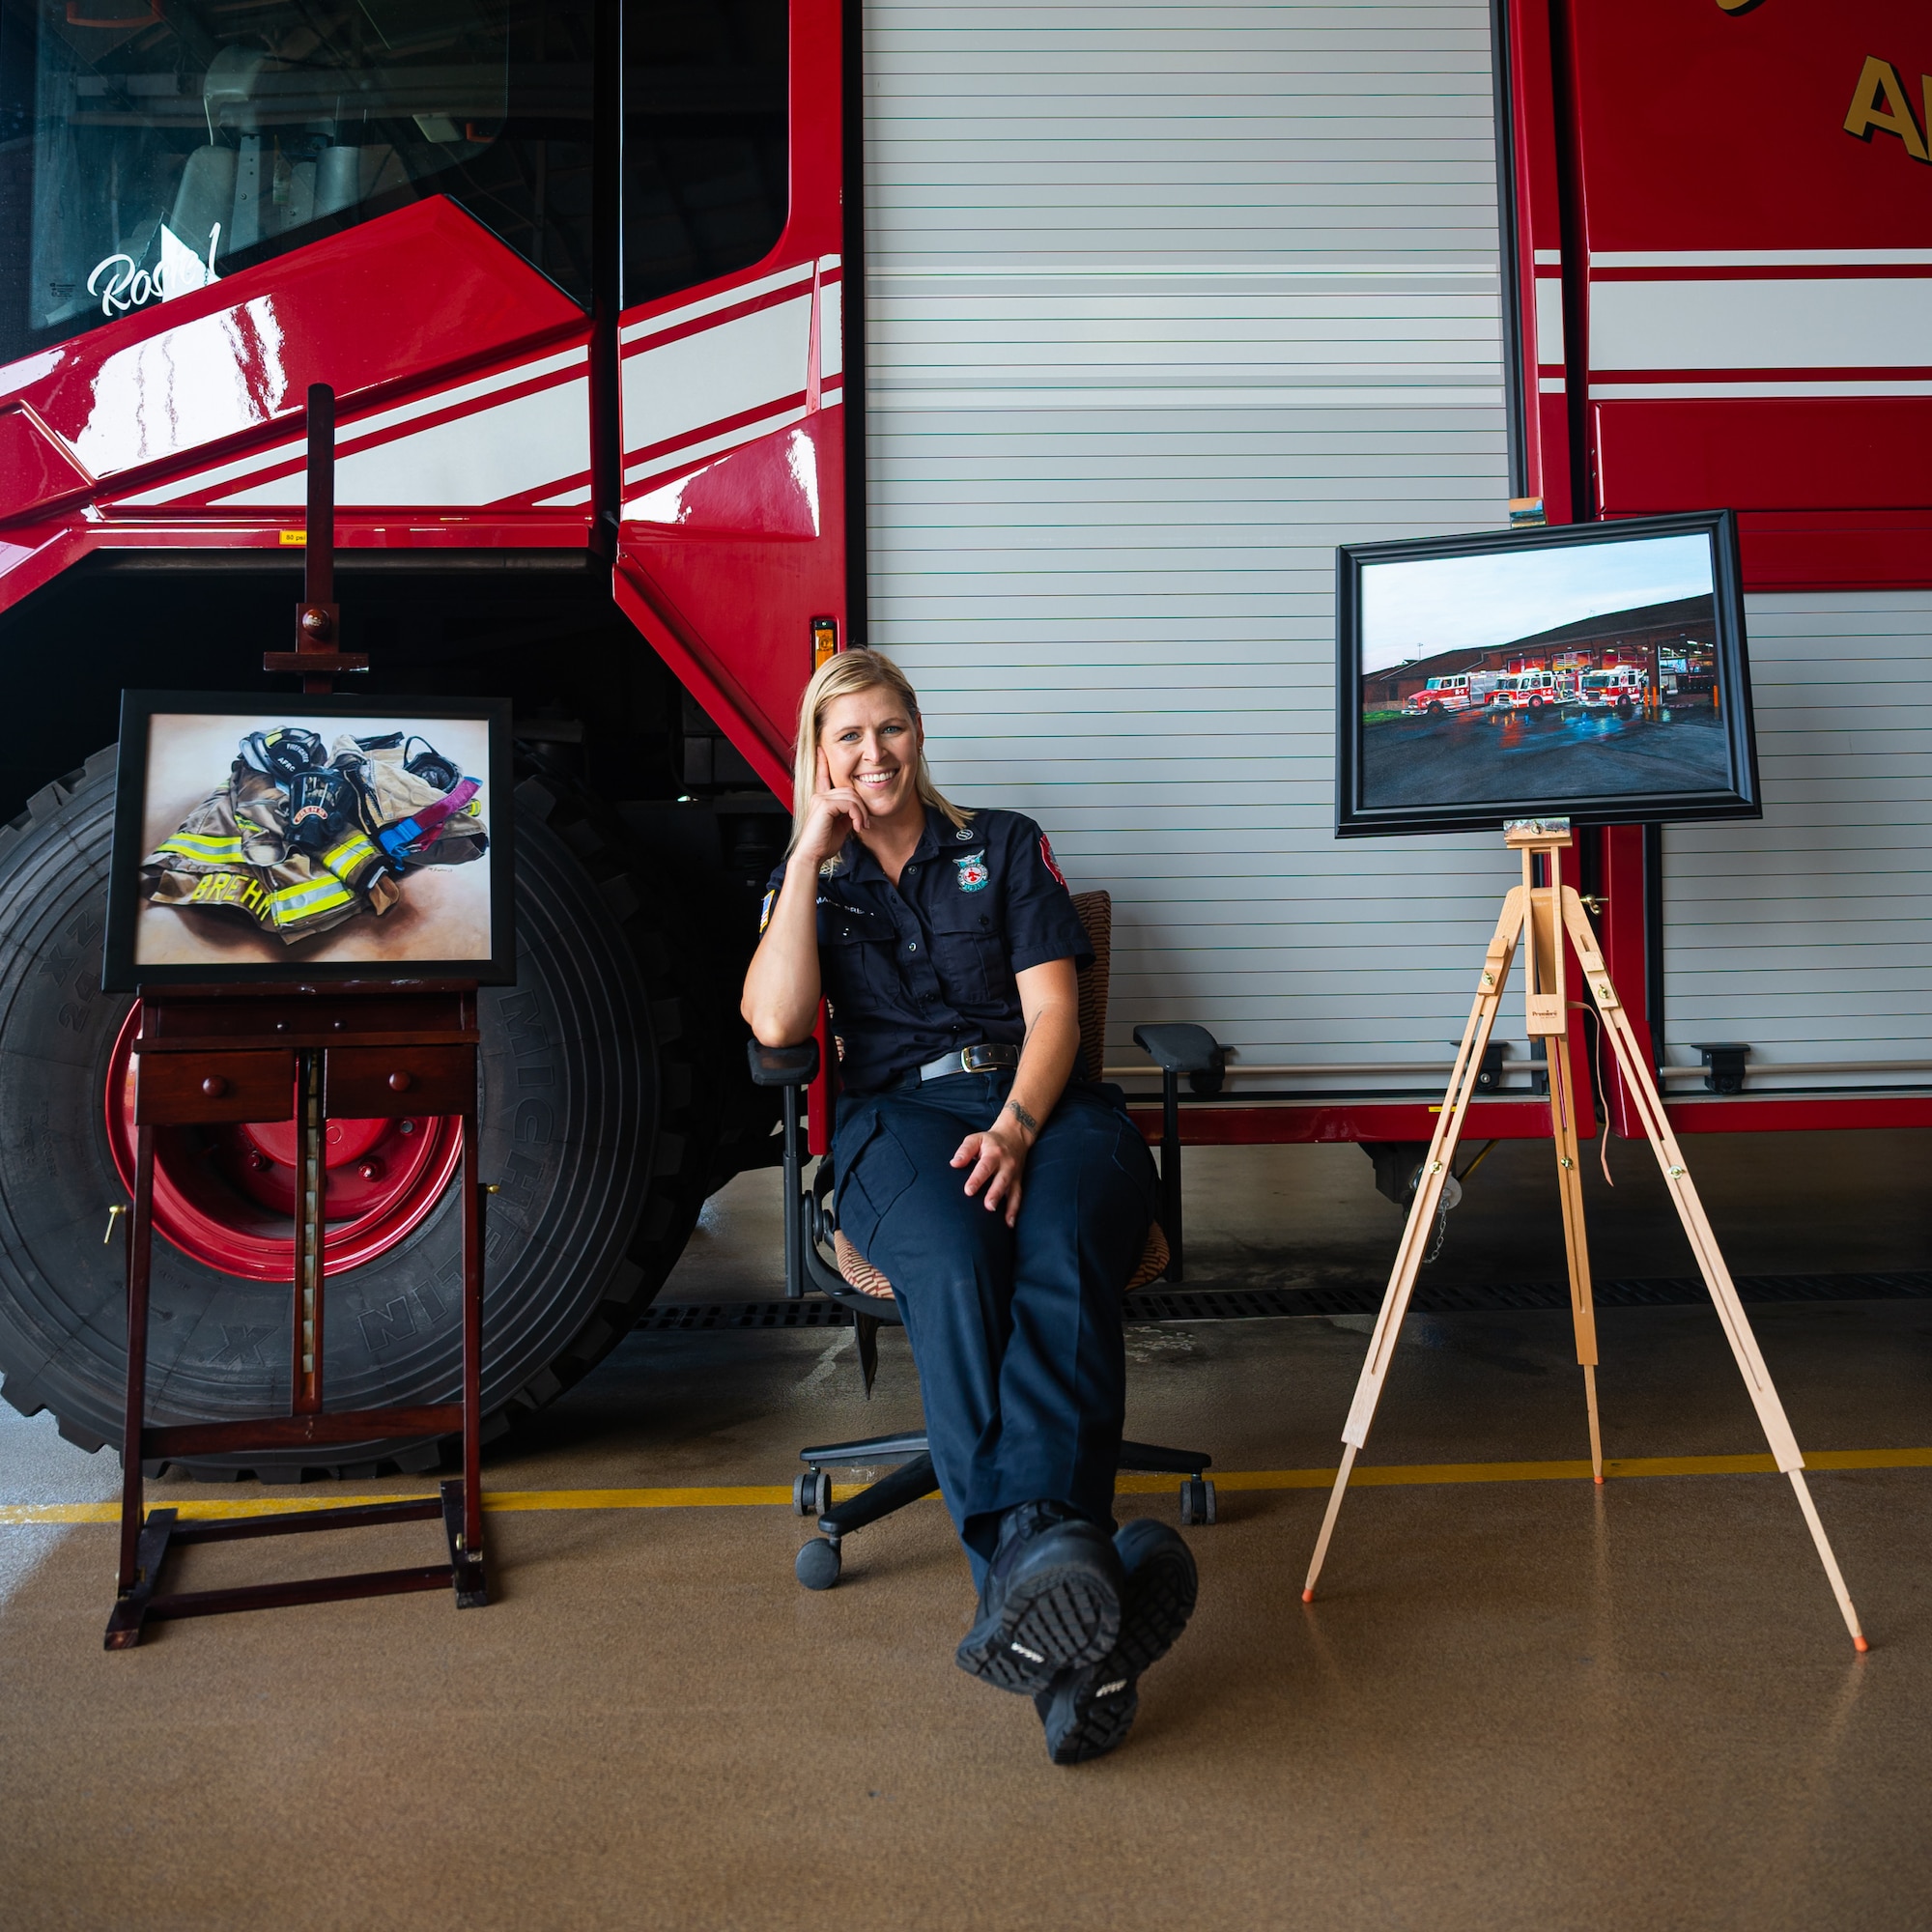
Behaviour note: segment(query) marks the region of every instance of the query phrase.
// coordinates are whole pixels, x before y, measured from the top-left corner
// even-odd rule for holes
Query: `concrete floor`
[[[1854,1658],[1783,1478],[1754,1474],[1468,1482],[1450,1466],[1580,1457],[1582,1394],[1562,1315],[1438,1316],[1410,1321],[1365,1463],[1424,1466],[1412,1481],[1352,1493],[1316,1605],[1297,1599],[1324,1495],[1295,1474],[1332,1465],[1368,1321],[1316,1318],[1133,1328],[1129,1425],[1137,1435],[1210,1448],[1223,1477],[1220,1523],[1192,1534],[1204,1585],[1194,1629],[1146,1681],[1136,1734],[1116,1757],[1068,1772],[1046,1763],[1031,1707],[966,1680],[949,1655],[971,1611],[966,1569],[931,1501],[852,1540],[839,1588],[808,1595],[789,1573],[805,1528],[782,1505],[719,1499],[722,1488],[783,1483],[802,1441],[912,1424],[918,1396],[900,1336],[888,1332],[878,1395],[863,1402],[847,1332],[641,1334],[489,1461],[489,1489],[526,1503],[490,1518],[499,1601],[469,1613],[435,1595],[170,1625],[133,1654],[101,1653],[113,1531],[98,1524],[0,1523],[0,1923],[24,1928],[808,1927],[1598,1928],[1924,1928],[1932,1879],[1921,1795],[1932,1768],[1932,1467],[1830,1469],[1811,1483],[1875,1647]],[[1932,1135],[1695,1142],[1690,1153],[1739,1272],[1927,1266]],[[1189,1174],[1197,1281],[1371,1280],[1386,1266],[1400,1225],[1348,1148],[1195,1154]],[[1756,1329],[1806,1451],[1877,1451],[1932,1445],[1932,1303],[1874,1302],[1760,1308]],[[1605,1445],[1613,1458],[1724,1456],[1759,1448],[1752,1413],[1708,1310],[1603,1312]],[[1474,1279],[1548,1278],[1562,1266],[1547,1148],[1500,1147],[1474,1182],[1441,1263]],[[721,1196],[665,1298],[747,1300],[777,1290],[771,1176]],[[1682,1273],[1688,1264],[1636,1149],[1612,1148],[1616,1193],[1591,1192],[1600,1273]],[[432,1528],[190,1551],[184,1582],[436,1558]],[[0,1410],[0,1503],[78,1503],[112,1492],[113,1467]],[[222,1505],[242,1492],[164,1483],[153,1494]],[[714,1492],[699,1506],[629,1506],[679,1486]],[[1172,1512],[1172,1496],[1131,1493],[1122,1512]]]

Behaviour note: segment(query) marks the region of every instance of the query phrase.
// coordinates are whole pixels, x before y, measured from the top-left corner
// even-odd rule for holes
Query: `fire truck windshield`
[[[586,306],[589,299],[594,0],[0,0],[0,363],[430,194],[448,194]],[[627,301],[691,284],[758,260],[774,243],[786,216],[786,0],[629,0],[626,11]]]

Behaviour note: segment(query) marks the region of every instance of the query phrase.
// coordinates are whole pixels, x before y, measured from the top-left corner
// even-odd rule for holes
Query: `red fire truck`
[[[304,392],[333,385],[343,641],[372,655],[371,693],[488,692],[514,699],[519,763],[518,984],[486,996],[485,1154],[492,1179],[489,1409],[507,1424],[586,1372],[649,1304],[716,1186],[772,1156],[771,1118],[744,1079],[734,994],[763,882],[785,839],[789,718],[815,651],[864,638],[897,649],[947,720],[962,790],[1009,785],[1002,744],[1073,750],[1040,810],[1071,864],[1122,906],[1115,1004],[1122,1020],[1199,1016],[1236,1049],[1226,1088],[1184,1115],[1191,1141],[1423,1141],[1432,1126],[1417,1044],[1455,1037],[1469,978],[1453,943],[1493,916],[1489,874],[1378,883],[1327,840],[1324,740],[1304,726],[1326,674],[1325,545],[1544,513],[1552,521],[1728,503],[1742,511],[1747,579],[1789,632],[1840,633],[1844,600],[1932,586],[1919,456],[1927,275],[1920,15],[1893,0],[1840,21],[1786,1],[1643,0],[1613,10],[1549,0],[1475,1],[1320,31],[1321,112],[1283,76],[1312,72],[1305,23],[1209,4],[1096,27],[1088,9],[869,11],[842,0],[0,0],[0,660],[13,724],[0,750],[0,1363],[7,1399],[96,1445],[119,1415],[121,1263],[109,1211],[127,1200],[129,1003],[98,990],[119,690],[251,686],[287,635],[300,574]],[[293,1151],[267,1128],[163,1139],[151,1409],[161,1420],[247,1415],[280,1402]],[[331,1147],[329,1386],[345,1403],[412,1403],[452,1384],[457,1357],[450,1132],[428,1119],[386,1140],[340,1122]],[[1662,1056],[1672,877],[1729,876],[1725,854],[1594,827],[1581,843],[1612,969]],[[1907,1074],[1848,1094],[1819,1071],[1916,1050],[1869,1028],[1800,1065],[1792,1093],[1683,1100],[1679,1130],[1932,1123]],[[1441,978],[1398,981],[1386,932],[1444,906]],[[1521,1086],[1479,1104],[1473,1134],[1544,1134],[1548,1106]],[[1254,160],[1231,214],[1203,115]],[[1387,128],[1335,155],[1334,93]],[[330,1466],[407,1465],[413,1451],[371,1442]],[[1601,1103],[1608,1131],[1629,1125],[1613,1073]],[[1313,879],[1321,944],[1292,895]]]

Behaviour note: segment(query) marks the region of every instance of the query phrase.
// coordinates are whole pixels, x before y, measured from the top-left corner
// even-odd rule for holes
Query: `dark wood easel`
[[[364,983],[143,987],[141,1031],[135,1042],[136,1180],[128,1241],[128,1371],[117,1598],[104,1639],[110,1651],[137,1646],[150,1621],[454,1586],[458,1608],[487,1603],[479,1467],[484,1188],[477,1178],[477,997],[473,982],[373,981]],[[292,1404],[287,1417],[150,1427],[145,1416],[156,1130],[162,1127],[293,1120],[298,1123],[298,1208],[293,1242]],[[323,1375],[327,1121],[426,1115],[461,1117],[463,1366],[460,1401],[384,1409],[326,1411]],[[144,1511],[144,1463],[156,1460],[462,1433],[463,1473],[431,1497],[272,1516],[182,1521],[172,1506]],[[448,1560],[428,1566],[166,1594],[158,1588],[165,1560],[178,1546],[441,1518]],[[339,652],[332,578],[333,392],[319,384],[308,393],[308,519],[304,597],[298,611],[298,649],[265,654],[265,669],[300,674],[305,693],[327,693],[337,672],[366,668],[366,658]]]

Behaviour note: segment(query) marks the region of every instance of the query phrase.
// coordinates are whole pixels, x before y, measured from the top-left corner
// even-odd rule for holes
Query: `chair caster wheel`
[[[1214,1485],[1210,1480],[1196,1478],[1183,1482],[1179,1492],[1179,1520],[1182,1525],[1212,1525],[1216,1520],[1216,1500]]]
[[[801,1547],[795,1561],[795,1573],[799,1581],[807,1588],[814,1591],[830,1589],[838,1582],[842,1565],[838,1545],[826,1538],[816,1538]]]
[[[809,1471],[796,1478],[793,1486],[792,1504],[795,1515],[806,1518],[822,1517],[831,1507],[831,1480],[829,1474],[821,1471]]]

